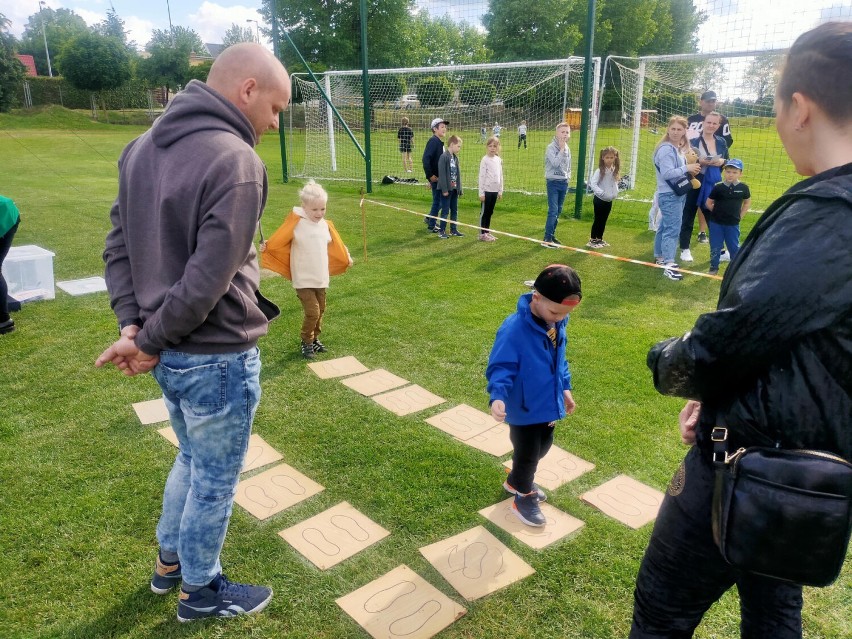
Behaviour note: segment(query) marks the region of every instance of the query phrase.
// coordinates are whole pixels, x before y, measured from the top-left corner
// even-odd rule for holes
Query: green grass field
[[[335,639],[367,636],[334,601],[404,563],[469,610],[441,638],[624,638],[630,623],[634,578],[652,526],[632,531],[577,499],[580,494],[622,472],[663,491],[685,451],[677,436],[676,416],[683,402],[656,394],[644,362],[647,350],[655,341],[687,331],[700,313],[712,310],[720,282],[694,276],[676,284],[663,278],[658,270],[506,238],[489,245],[469,236],[443,241],[425,233],[419,216],[366,204],[367,259],[364,254],[357,184],[329,183],[329,212],[357,262],[347,274],[332,280],[323,339],[333,356],[353,355],[372,369],[383,367],[448,399],[448,404],[400,418],[334,380],[318,380],[297,353],[301,308],[288,281],[266,278],[261,287],[284,311],[261,343],[263,396],[254,427],[295,468],[326,487],[322,493],[263,522],[236,506],[222,558],[229,578],[270,584],[277,593],[265,613],[244,619],[179,624],[175,619],[176,596],[157,597],[147,588],[157,547],[154,534],[164,482],[176,452],[151,426],[140,426],[130,404],[159,397],[152,377],[125,378],[115,370],[95,370],[93,360],[117,335],[106,293],[72,298],[58,289],[56,300],[30,303],[14,316],[19,330],[0,338],[0,475],[5,490],[0,533],[0,581],[5,603],[0,609],[0,636],[25,639],[294,637]],[[569,355],[579,409],[556,429],[556,444],[595,464],[595,470],[551,493],[552,505],[586,522],[577,536],[537,552],[483,521],[476,511],[504,498],[502,460],[458,443],[423,420],[459,402],[486,410],[484,368],[496,327],[513,310],[523,282],[557,259],[573,265],[583,278],[584,300],[569,325]],[[15,245],[35,244],[55,252],[56,281],[102,275],[101,254],[117,180],[116,160],[123,146],[144,129],[94,124],[55,109],[34,117],[0,116],[1,193],[16,199],[23,216]],[[422,557],[417,549],[482,524],[537,570],[533,576],[475,602],[465,602]],[[276,533],[345,500],[391,532],[388,538],[326,572],[314,568]],[[848,563],[839,581],[827,589],[805,589],[805,636],[811,639],[852,637],[852,566]],[[645,259],[652,256],[645,204],[617,202],[606,235],[614,254]],[[498,204],[492,225],[498,230],[539,237],[547,210],[543,198],[509,194]],[[271,186],[263,228],[271,234],[297,200],[298,182],[281,185],[277,138],[270,136],[258,149],[270,168]],[[706,639],[738,636],[738,600],[729,592],[708,614],[696,636]],[[423,188],[377,187],[372,199],[424,212],[430,195]],[[581,220],[563,219],[557,235],[574,247],[587,241],[592,209],[589,202]],[[479,208],[475,196],[461,199],[460,221],[474,223]],[[706,270],[710,253],[704,244],[695,248],[697,270]]]

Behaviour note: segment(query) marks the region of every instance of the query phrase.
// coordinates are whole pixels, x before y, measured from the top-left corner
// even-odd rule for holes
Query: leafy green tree
[[[401,76],[389,74],[382,74],[380,75],[370,75],[370,81],[369,92],[371,104],[382,101],[385,102],[392,102],[400,98],[405,92],[405,84]]]
[[[427,77],[420,80],[417,85],[417,94],[422,106],[432,107],[437,106],[443,106],[447,104],[452,100],[454,91],[453,86],[447,78],[443,77]]]
[[[462,104],[475,105],[487,105],[495,101],[496,89],[492,83],[481,80],[473,80],[465,83],[461,88],[459,92],[459,100]]]
[[[484,35],[476,28],[463,21],[456,23],[447,15],[434,19],[424,9],[414,17],[407,43],[407,63],[412,66],[424,66],[470,64],[487,62],[490,57]]]
[[[82,17],[76,14],[73,10],[62,8],[56,10],[46,7],[30,16],[25,26],[19,48],[19,53],[32,55],[35,61],[38,73],[42,75],[48,75],[48,66],[45,51],[43,28],[46,35],[52,63],[54,56],[58,55],[65,43],[77,36],[90,31]]]
[[[230,27],[226,30],[223,40],[223,44],[226,48],[234,44],[245,42],[257,42],[256,33],[251,27],[243,27],[233,22]]]
[[[191,53],[206,53],[206,48],[197,32],[193,29],[181,26],[174,26],[171,30],[161,29],[153,29],[151,39],[146,45],[146,50],[152,53],[157,49],[164,48],[175,48],[184,52],[188,58]]]
[[[57,58],[57,65],[62,74],[75,88],[96,93],[120,87],[131,78],[130,56],[125,45],[116,37],[104,36],[92,31],[69,40],[62,48]],[[107,109],[101,94],[101,106],[106,115]]]
[[[132,41],[127,41],[127,31],[125,28],[125,23],[118,15],[113,6],[111,6],[107,11],[106,18],[92,27],[92,30],[99,35],[116,39],[131,52],[135,53],[136,49],[136,43]]]
[[[745,74],[743,84],[755,94],[755,103],[764,104],[774,97],[775,91],[778,84],[783,58],[780,54],[767,53],[756,57],[750,64]]]
[[[643,46],[639,47],[638,51],[640,55],[689,53],[697,51],[697,32],[699,27],[707,18],[706,14],[696,9],[693,0],[657,0],[657,4],[653,19],[656,24],[656,31],[651,39]]]
[[[0,112],[6,112],[12,107],[15,101],[15,96],[25,76],[25,66],[16,58],[16,41],[14,37],[8,30],[10,22],[4,15],[0,13]]]
[[[206,82],[208,76],[214,60],[207,60],[195,65],[191,65],[187,73],[186,80],[187,84],[190,80],[195,79],[202,82]]]
[[[140,77],[153,85],[163,87],[168,90],[172,91],[188,82],[190,67],[188,53],[176,48],[158,46],[151,51],[149,57],[141,59],[137,66],[137,71]]]
[[[580,30],[571,13],[573,1],[559,0],[540,0],[533,2],[526,0],[489,0],[488,11],[484,14],[482,22],[487,31],[486,44],[493,53],[493,61],[513,61],[564,58],[572,54],[580,37]]]

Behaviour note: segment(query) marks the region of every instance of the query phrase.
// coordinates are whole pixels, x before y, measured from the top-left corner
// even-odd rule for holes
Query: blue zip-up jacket
[[[422,158],[422,162],[427,183],[432,176],[439,177],[439,171],[438,163],[441,156],[444,152],[444,144],[441,138],[433,134],[431,138],[427,141]]]
[[[565,355],[567,342],[566,329],[568,317],[555,325],[557,332],[557,345],[554,349],[544,327],[535,320],[530,308],[532,293],[526,293],[519,298],[516,312],[505,319],[497,332],[486,371],[487,385],[490,401],[501,400],[506,404],[506,423],[515,426],[521,426],[551,422],[562,418],[566,415],[563,391],[572,389],[571,376]]]

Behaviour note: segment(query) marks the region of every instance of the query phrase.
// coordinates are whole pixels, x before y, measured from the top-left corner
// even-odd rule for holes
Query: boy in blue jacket
[[[513,467],[502,487],[514,496],[513,511],[520,520],[529,526],[544,526],[546,521],[538,503],[546,500],[546,495],[533,481],[539,460],[545,456],[552,445],[556,420],[574,412],[576,405],[572,395],[571,377],[566,358],[566,328],[569,314],[582,301],[581,284],[578,274],[568,265],[554,264],[544,269],[535,280],[534,291],[520,296],[515,313],[506,318],[497,332],[486,371],[492,417],[508,424],[513,448]]]

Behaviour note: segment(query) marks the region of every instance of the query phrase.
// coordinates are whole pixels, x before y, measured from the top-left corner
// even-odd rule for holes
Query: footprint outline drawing
[[[376,614],[384,611],[391,607],[400,599],[414,593],[417,589],[416,584],[409,580],[404,580],[378,591],[372,595],[364,602],[363,607],[365,611],[372,614]],[[370,602],[395,588],[404,591],[392,597],[389,596],[387,603],[382,606],[380,602],[373,606]]]
[[[299,480],[292,476],[287,474],[281,474],[277,475],[273,475],[270,479],[270,482],[274,485],[298,496],[306,494],[307,490],[299,481]],[[296,490],[285,484],[288,479],[299,488]]]
[[[362,542],[366,541],[370,539],[370,534],[359,522],[349,515],[334,514],[330,519],[330,524],[350,535],[354,540]],[[342,525],[336,522],[335,519],[349,520],[348,521],[347,525]],[[358,533],[364,536],[357,536],[353,530],[361,531]]]
[[[341,548],[336,544],[327,539],[322,531],[315,527],[304,528],[301,534],[304,541],[313,546],[320,552],[330,557],[340,554]],[[324,543],[328,545],[326,548],[333,547],[333,553],[320,547],[319,543],[308,538],[308,533],[313,531],[317,535],[311,535],[311,537],[316,537],[318,535]]]
[[[279,504],[278,500],[267,494],[263,486],[254,485],[250,485],[245,487],[244,494],[246,499],[270,511],[278,508]],[[252,496],[254,495],[249,493],[255,493],[259,490],[262,495],[258,497]],[[263,498],[273,503],[264,503]]]
[[[395,620],[388,627],[388,631],[393,635],[403,637],[418,631],[424,627],[435,615],[439,613],[442,608],[441,603],[434,598],[423,603],[417,610],[406,616]],[[412,618],[419,614],[423,618],[419,625],[415,626],[413,623],[411,628],[404,631],[402,629],[394,630],[394,626]],[[426,616],[426,613],[420,614],[428,606],[434,610]],[[434,607],[429,605],[434,603]],[[418,622],[415,619],[414,623]]]

